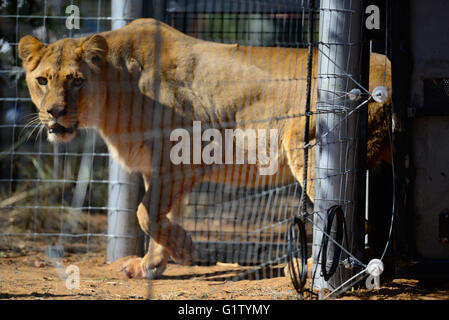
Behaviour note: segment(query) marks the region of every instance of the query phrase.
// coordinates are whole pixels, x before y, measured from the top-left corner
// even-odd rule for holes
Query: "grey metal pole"
[[[114,261],[125,256],[136,254],[138,249],[139,233],[138,223],[136,213],[138,203],[139,187],[140,180],[138,174],[130,174],[123,170],[120,163],[111,158],[109,166],[109,180],[111,181],[109,185],[108,214],[108,233],[109,237],[107,247],[108,261]],[[142,13],[142,1],[138,0],[129,1],[125,0],[112,0],[111,5],[111,15],[114,19],[112,21],[112,29],[117,29],[124,26],[133,18],[141,17]]]
[[[364,194],[364,185],[359,175],[364,174],[363,161],[363,149],[359,144],[361,140],[359,135],[361,122],[359,112],[355,112],[348,116],[348,112],[357,106],[361,101],[352,101],[344,94],[359,86],[350,77],[361,84],[361,55],[362,1],[354,0],[322,0],[320,9],[319,62],[318,73],[317,136],[315,178],[315,190],[313,242],[312,257],[313,255],[314,282],[313,289],[331,289],[335,288],[350,278],[352,271],[347,269],[340,263],[334,275],[327,281],[322,277],[321,252],[321,246],[327,219],[327,210],[334,205],[340,205],[344,212],[348,238],[348,243],[344,242],[344,247],[355,257],[360,260],[363,252],[363,222],[360,226],[360,215],[364,216],[363,205],[360,205],[360,193]],[[327,255],[327,270],[329,270],[333,256],[334,243],[329,239]],[[335,240],[335,233],[331,231],[331,235]],[[340,259],[348,257],[343,253]]]

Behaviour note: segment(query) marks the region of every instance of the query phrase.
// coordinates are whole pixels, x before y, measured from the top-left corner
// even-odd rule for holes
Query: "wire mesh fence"
[[[142,142],[152,157],[143,159],[149,163],[141,165],[147,191],[135,196],[145,204],[138,208],[152,219],[166,221],[170,227],[167,235],[153,225],[147,226],[139,214],[139,223],[148,236],[141,245],[152,268],[140,270],[149,278],[163,276],[168,259],[179,261],[189,255],[191,236],[195,250],[190,258],[197,267],[220,266],[219,277],[208,280],[220,282],[202,298],[220,298],[223,281],[260,280],[269,282],[245,284],[244,297],[297,298],[289,279],[301,277],[298,291],[315,287],[305,280],[307,259],[313,255],[317,262],[308,272],[321,277],[322,237],[328,239],[328,258],[340,247],[344,254],[336,259],[340,267],[344,262],[354,267],[360,258],[346,240],[336,243],[339,220],[327,231],[325,213],[332,203],[342,206],[346,215],[353,199],[346,199],[347,190],[356,190],[349,176],[361,171],[356,162],[356,146],[362,139],[348,121],[365,108],[372,96],[370,88],[364,88],[360,71],[353,75],[347,66],[360,65],[362,58],[348,55],[340,61],[334,56],[343,48],[358,45],[349,37],[334,43],[319,36],[319,31],[346,24],[339,20],[362,14],[353,10],[352,1],[342,1],[343,7],[339,9],[318,1],[157,1],[142,6],[142,16],[154,16],[183,33],[194,37],[188,39],[162,24],[156,24],[156,31],[149,29],[144,45],[155,49],[155,66],[165,68],[165,55],[181,55],[183,51],[195,55],[194,64],[187,69],[182,79],[173,79],[177,92],[172,100],[164,100],[164,82],[154,74],[147,95],[139,100],[131,93],[132,119],[146,118],[153,126],[140,125],[141,132],[108,133],[127,112],[112,107],[121,98],[108,93],[111,113],[120,114],[118,118],[100,114],[110,123],[100,130],[77,130],[77,135],[70,143],[50,144],[28,92],[18,48],[19,39],[30,33],[46,44],[68,37],[79,38],[113,29],[110,22],[124,18],[111,15],[112,1],[47,1],[3,1],[0,7],[0,81],[1,138],[0,169],[0,232],[1,250],[10,256],[44,252],[49,258],[62,258],[68,254],[80,254],[88,257],[105,255],[109,239],[119,237],[142,239],[142,235],[108,233],[108,212],[117,211],[135,214],[134,210],[111,207],[110,188],[124,182],[112,180],[109,172],[111,157],[103,137],[113,147],[112,140],[117,140],[115,156],[126,158],[118,146]],[[330,162],[318,162],[324,166],[315,168],[316,149],[330,144],[340,155],[337,173]],[[316,181],[335,180],[337,199],[314,198]],[[79,10],[79,28],[68,29],[67,18],[74,12],[65,10],[74,3]],[[184,134],[188,135],[188,145],[195,149],[195,137],[200,146],[184,159],[186,149],[178,148],[177,154],[169,152],[183,141]],[[232,130],[233,155],[227,159],[225,141],[216,140],[227,136],[227,130]],[[333,125],[327,120],[326,130],[315,133],[317,117],[334,117]],[[274,174],[259,174],[267,157],[276,163]],[[153,281],[148,281],[146,297],[172,297],[158,294]],[[192,279],[207,278],[207,269],[188,270]],[[265,159],[253,159],[250,155],[271,144]],[[337,20],[323,23],[322,15],[330,12],[343,14]],[[172,68],[179,70],[188,56],[180,58],[166,70],[168,78]],[[130,276],[138,276],[136,263],[123,269]],[[119,73],[117,77],[109,75],[111,89],[123,81]],[[319,57],[329,60],[327,69],[318,69]],[[274,141],[266,137],[269,129],[275,129]],[[367,265],[361,262],[360,274],[366,275]],[[305,229],[292,229],[299,220]],[[316,200],[326,203],[317,211]],[[161,251],[162,262],[153,262]],[[361,230],[349,229],[350,237]],[[315,234],[318,229],[323,235],[317,240]],[[305,234],[307,243],[297,241]],[[329,82],[327,89],[322,85],[323,79]],[[173,132],[183,131],[173,140]],[[133,158],[143,157],[138,150]],[[92,111],[89,116],[94,118],[99,115]],[[150,9],[160,8],[160,15]],[[360,20],[355,30],[363,28]],[[138,25],[131,32],[141,32]],[[174,49],[164,51],[166,44]],[[325,197],[326,190],[317,193]]]
[[[105,235],[103,214],[107,208],[104,201],[107,197],[108,177],[107,173],[109,157],[106,146],[94,131],[85,131],[71,144],[52,145],[48,144],[43,128],[37,120],[37,114],[27,91],[17,47],[20,38],[26,35],[32,35],[47,43],[66,37],[77,37],[110,29],[110,2],[102,1],[86,3],[82,8],[80,29],[70,29],[66,27],[67,16],[65,11],[70,2],[63,5],[58,1],[2,1],[0,17],[2,45],[1,81],[2,81],[0,102],[3,116],[1,130],[2,147],[1,158],[1,180],[2,240],[7,242],[7,247],[12,249],[23,241],[32,240],[31,247],[40,250],[39,240],[49,245],[59,238],[67,239],[67,245],[84,243],[86,252],[96,249],[98,240]]]
[[[281,262],[285,259],[286,237],[286,225],[299,208],[300,187],[295,181],[277,186],[264,185],[261,180],[254,188],[229,184],[216,184],[207,182],[200,185],[192,192],[186,204],[185,223],[192,223],[191,231],[199,234],[208,241],[218,241],[230,245],[222,259],[251,264]],[[280,2],[271,6],[264,2],[251,1],[219,2],[180,2],[178,7],[172,6],[167,9],[167,22],[183,32],[204,40],[247,46],[262,46],[272,48],[261,54],[281,54],[274,49],[283,47],[301,49],[307,48],[307,28],[310,10],[308,2]],[[305,83],[304,74],[297,74],[297,79],[282,78],[282,75],[264,79],[248,80],[256,82],[276,82]],[[294,67],[304,73],[307,68],[307,60],[293,54]],[[261,58],[265,67],[281,68],[279,60]],[[259,118],[242,120],[241,125],[253,122],[269,122],[272,118]],[[287,88],[297,95],[299,100],[306,96],[304,91]],[[229,84],[230,94],[241,81],[237,79]],[[313,23],[317,25],[319,10],[314,10]],[[248,57],[249,63],[260,59],[255,52],[253,57]],[[283,114],[286,119],[303,116]],[[245,238],[248,242],[249,248],[242,244]],[[277,106],[270,105],[274,114]],[[314,35],[315,41],[318,37],[318,30]],[[280,183],[284,177],[278,177]],[[230,123],[230,127],[236,123]]]

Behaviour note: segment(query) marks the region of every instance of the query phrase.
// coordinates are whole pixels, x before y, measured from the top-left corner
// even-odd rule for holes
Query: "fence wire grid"
[[[195,185],[182,199],[180,209],[182,218],[179,222],[192,238],[196,250],[189,280],[208,276],[194,268],[219,267],[217,288],[192,298],[222,298],[222,282],[252,280],[243,296],[253,298],[264,296],[274,299],[294,299],[299,297],[291,282],[291,273],[301,273],[302,244],[289,245],[289,231],[296,216],[304,224],[309,258],[321,259],[321,242],[313,239],[316,232],[329,239],[329,257],[336,248],[342,248],[340,266],[351,264],[352,274],[337,285],[328,287],[328,298],[367,276],[367,264],[358,259],[348,241],[336,242],[337,226],[325,231],[326,215],[327,210],[312,209],[317,197],[309,199],[302,191],[305,183],[309,195],[314,195],[315,184],[327,179],[339,181],[338,199],[321,199],[327,209],[334,203],[342,207],[345,214],[352,209],[350,199],[345,198],[355,185],[347,185],[354,170],[354,153],[359,137],[347,137],[351,130],[337,131],[348,125],[347,120],[368,107],[372,93],[361,85],[361,74],[347,74],[349,63],[360,64],[360,60],[346,60],[342,66],[335,61],[328,64],[326,69],[319,69],[317,55],[335,55],[334,47],[353,47],[352,38],[343,43],[322,43],[319,34],[325,28],[332,28],[332,23],[324,25],[320,18],[324,12],[340,11],[328,6],[328,1],[287,0],[271,2],[258,0],[236,1],[178,1],[151,1],[142,6],[141,17],[155,16],[181,32],[205,41],[263,48],[258,55],[248,55],[246,63],[266,68],[268,77],[259,79],[227,78],[219,73],[230,65],[217,70],[217,77],[229,96],[241,94],[242,88],[250,88],[245,81],[259,83],[261,103],[270,114],[251,108],[246,118],[216,122],[211,118],[204,126],[208,128],[263,128],[263,123],[276,123],[286,127],[293,120],[315,127],[316,117],[338,117],[340,123],[329,122],[325,130],[304,142],[304,129],[295,128],[299,137],[286,149],[294,155],[301,155],[301,164],[294,180],[287,180],[290,171],[281,169],[270,184],[260,177],[250,186],[230,182],[254,173],[255,168],[241,169],[225,168],[219,181],[204,181]],[[113,21],[124,19],[111,14],[112,0],[82,1],[5,1],[0,2],[0,251],[4,257],[43,255],[64,264],[64,257],[73,255],[81,258],[106,257],[108,242],[114,238],[127,237],[139,240],[135,254],[143,255],[151,246],[141,230],[139,234],[108,234],[108,212],[119,210],[134,215],[136,211],[125,208],[112,208],[108,199],[110,188],[127,182],[110,179],[111,156],[100,134],[94,129],[80,130],[70,143],[52,144],[47,141],[46,130],[38,123],[37,110],[31,101],[25,81],[25,73],[16,47],[24,35],[33,35],[46,44],[68,37],[80,37],[111,30]],[[330,164],[316,171],[315,149],[324,145],[334,145],[340,150],[342,167],[337,170]],[[162,124],[143,133],[144,138],[167,137],[173,132],[171,114],[159,116]],[[332,101],[320,99],[327,93],[320,93],[317,84],[321,79],[332,80],[345,78],[345,88],[331,90]],[[66,7],[76,5],[80,10],[80,29],[68,29]],[[309,278],[302,289],[312,290],[322,280],[318,262],[309,271]],[[170,296],[158,293],[152,280],[148,282],[146,298],[166,298]],[[296,105],[284,108],[272,102],[280,101],[283,94],[295,97]],[[283,48],[298,49],[288,57],[296,62],[272,58],[271,54],[281,58]],[[164,183],[180,181],[161,173],[156,176]],[[298,58],[300,52],[314,52],[314,59]],[[243,96],[238,107],[244,108],[250,104],[249,97]],[[170,259],[168,272],[181,268]],[[303,111],[309,90],[310,112]],[[195,131],[191,122],[182,124],[190,132]],[[138,199],[142,199],[146,191],[140,184]],[[346,8],[344,16],[348,19],[354,12]],[[257,280],[270,280],[267,284],[258,284]],[[158,15],[151,8],[163,8]],[[278,85],[279,91],[272,91],[273,84]],[[312,63],[308,83],[308,64]],[[279,99],[270,99],[270,94],[278,95]],[[171,192],[160,197],[174,197]],[[294,264],[286,268],[293,256]],[[351,8],[352,1],[347,1],[347,8]],[[219,169],[211,168],[212,175]]]

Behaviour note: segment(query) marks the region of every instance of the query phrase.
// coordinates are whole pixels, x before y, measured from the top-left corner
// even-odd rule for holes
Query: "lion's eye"
[[[46,78],[44,77],[38,77],[36,78],[39,84],[42,85],[47,85],[48,82]]]
[[[79,78],[75,78],[73,81],[73,82],[75,85],[76,86],[81,86],[83,84],[84,80],[85,79]]]

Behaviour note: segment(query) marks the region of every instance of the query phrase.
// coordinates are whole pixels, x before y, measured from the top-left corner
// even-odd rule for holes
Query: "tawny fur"
[[[188,264],[192,262],[193,250],[191,238],[177,222],[181,214],[181,199],[198,183],[205,180],[250,187],[280,184],[302,180],[303,154],[304,112],[306,93],[307,50],[282,48],[250,47],[205,42],[188,36],[160,22],[150,19],[140,19],[120,29],[78,39],[62,39],[46,46],[32,36],[26,36],[19,42],[19,50],[26,72],[26,79],[32,100],[39,109],[39,116],[43,124],[50,128],[56,122],[66,128],[79,128],[94,127],[101,133],[111,153],[128,170],[142,173],[145,183],[146,193],[138,209],[139,225],[152,238],[149,251],[144,258],[132,259],[122,268],[129,277],[156,277],[164,271],[169,254],[178,262]],[[279,169],[275,175],[263,176],[259,174],[259,164],[227,165],[184,164],[175,166],[170,159],[170,132],[177,128],[191,128],[193,121],[222,130],[226,128],[253,129],[279,129]],[[368,165],[373,166],[382,159],[388,160],[390,152],[388,135],[390,99],[383,104],[369,102],[368,147]],[[370,90],[379,85],[384,85],[390,90],[390,63],[384,56],[372,53],[370,64]],[[317,51],[313,57],[312,106],[316,104]],[[73,133],[48,134],[50,141],[69,141],[77,134],[75,129]],[[48,112],[54,105],[66,111],[66,115],[56,118]],[[309,176],[313,177],[314,152],[310,152]],[[315,137],[315,120],[312,116],[310,130],[312,142]],[[37,77],[44,77],[48,82],[45,86],[37,82]],[[307,192],[313,199],[313,185],[309,184]]]

